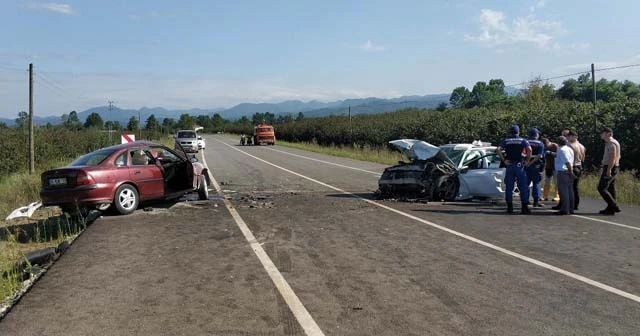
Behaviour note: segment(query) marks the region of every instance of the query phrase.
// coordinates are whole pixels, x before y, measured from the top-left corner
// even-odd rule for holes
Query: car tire
[[[122,215],[127,215],[133,213],[137,209],[139,202],[139,195],[135,187],[129,184],[122,184],[116,191],[114,197],[114,207],[117,212]]]
[[[199,201],[200,200],[208,200],[209,198],[209,193],[208,189],[207,180],[205,176],[201,174],[200,181],[201,179],[200,184],[198,190]]]
[[[442,177],[438,188],[440,197],[445,201],[455,201],[458,193],[459,186],[459,182],[456,176],[452,176]]]

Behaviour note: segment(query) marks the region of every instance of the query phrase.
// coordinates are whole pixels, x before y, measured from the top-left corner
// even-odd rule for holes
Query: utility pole
[[[594,63],[592,63],[591,66],[592,87],[593,97],[593,101],[594,123],[594,134],[597,134],[598,122],[597,104],[596,93],[595,69]]]
[[[138,140],[142,140],[141,131],[142,131],[141,120],[141,113],[139,109],[138,111],[138,127],[139,129]]]
[[[351,108],[349,104],[348,109],[349,122],[350,134],[350,140],[351,144],[349,145],[353,145],[353,132],[352,123],[351,112]]]
[[[35,160],[34,137],[33,112],[33,65],[31,62],[29,65],[29,122],[28,120],[29,126],[29,171],[32,175],[35,170]]]
[[[112,133],[111,135],[112,125],[113,121],[111,121],[112,109],[114,101],[108,101],[109,107],[108,125],[109,125],[108,129],[109,137],[109,145],[112,145]]]

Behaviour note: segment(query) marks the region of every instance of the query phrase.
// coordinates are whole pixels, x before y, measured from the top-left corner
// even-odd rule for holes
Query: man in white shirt
[[[559,136],[557,142],[559,146],[555,160],[555,169],[557,176],[557,186],[560,197],[560,208],[556,215],[566,215],[573,214],[574,210],[574,201],[573,180],[575,177],[573,170],[573,166],[575,158],[573,149],[568,144],[567,137]]]

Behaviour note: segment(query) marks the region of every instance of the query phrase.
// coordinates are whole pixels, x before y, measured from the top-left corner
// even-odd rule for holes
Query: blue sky
[[[228,107],[241,102],[269,102],[293,99],[326,101],[370,96],[387,97],[416,94],[449,93],[457,85],[473,86],[476,81],[502,77],[507,84],[516,84],[539,76],[548,77],[588,70],[593,61],[599,68],[640,63],[640,45],[638,41],[640,2],[632,0],[608,1],[583,0],[481,1],[465,0],[443,1],[305,1],[281,0],[259,1],[88,1],[47,2],[0,0],[0,117],[13,117],[21,110],[27,110],[27,65],[33,61],[36,71],[36,114],[55,115],[105,104],[110,99],[123,108],[153,107],[180,108]],[[640,81],[640,67],[599,73],[603,77]]]

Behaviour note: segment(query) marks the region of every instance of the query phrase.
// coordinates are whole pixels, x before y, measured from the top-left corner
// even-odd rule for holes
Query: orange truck
[[[253,135],[254,145],[260,145],[264,143],[270,145],[275,145],[275,132],[273,126],[266,124],[260,124],[255,126]]]

